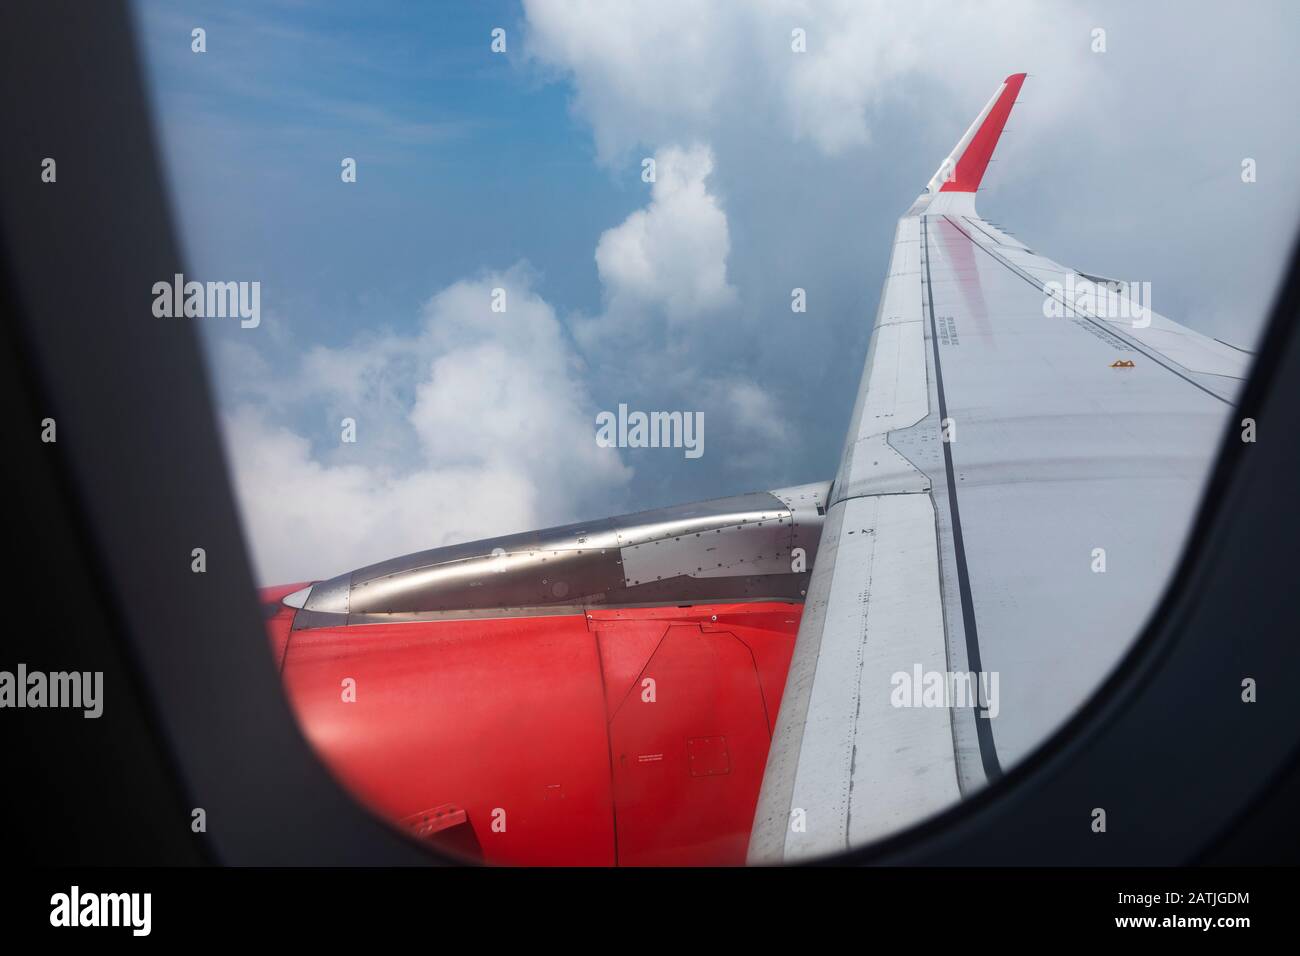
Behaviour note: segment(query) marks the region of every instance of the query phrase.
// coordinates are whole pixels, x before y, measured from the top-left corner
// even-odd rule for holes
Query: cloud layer
[[[1288,92],[1300,78],[1294,54],[1295,12],[1286,3],[1261,3],[1237,12],[1210,2],[1132,4],[1106,1],[1056,3],[1048,15],[1011,0],[974,4],[848,0],[697,3],[669,0],[648,7],[583,0],[524,0],[532,61],[574,86],[573,112],[591,126],[601,161],[617,170],[640,150],[675,141],[710,143],[716,160],[715,187],[725,198],[733,222],[762,216],[758,202],[780,209],[783,192],[798,197],[787,227],[797,233],[799,213],[822,216],[823,235],[840,227],[825,210],[830,194],[860,209],[864,192],[887,196],[895,216],[903,210],[1000,81],[1011,72],[1031,75],[986,181],[980,211],[1011,226],[1034,247],[1078,268],[1153,282],[1158,311],[1243,345],[1253,341],[1293,239],[1300,189],[1285,173],[1300,152],[1300,132]],[[1260,188],[1245,187],[1238,173],[1246,156],[1260,163]],[[741,296],[748,291],[745,260],[732,265]],[[843,231],[838,241],[878,250],[860,235]],[[811,286],[816,264],[793,264],[804,272],[799,285]],[[885,221],[866,221],[860,227],[889,235]],[[801,32],[806,53],[791,49],[795,30]],[[871,281],[877,285],[883,263],[876,259]],[[841,272],[840,291],[857,277]],[[797,176],[799,185],[770,180]]]
[[[831,155],[869,144],[877,108],[888,101],[917,102],[919,91],[911,82],[921,77],[958,92],[973,82],[982,90],[1016,69],[1086,57],[1090,16],[1078,5],[1057,7],[1050,18],[1026,18],[1023,5],[1004,0],[979,5],[925,2],[904,5],[883,0],[846,0],[700,3],[689,0],[666,0],[647,7],[587,0],[523,0],[528,24],[528,52],[537,62],[574,82],[574,108],[593,128],[600,156],[608,162],[636,146],[689,137],[709,141],[726,129],[761,128],[778,130],[781,138]],[[947,111],[931,109],[917,119],[947,121]],[[1059,101],[1072,91],[1048,93]]]
[[[224,342],[219,357],[231,410],[223,429],[260,581],[318,578],[412,551],[624,510],[633,469],[625,459],[638,452],[597,446],[595,413],[629,402],[634,409],[704,411],[710,420],[710,453],[725,454],[736,467],[751,467],[755,449],[789,433],[781,412],[759,385],[739,374],[702,374],[683,347],[677,325],[722,316],[738,299],[727,279],[728,223],[718,201],[706,188],[713,158],[706,147],[670,147],[656,153],[656,176],[647,205],[601,235],[594,254],[607,306],[599,315],[571,317],[580,350],[551,306],[534,291],[535,277],[525,263],[455,283],[427,301],[416,335],[362,331],[353,342],[334,348],[317,345],[280,362],[292,370],[278,375],[261,353],[242,338]],[[346,421],[355,422],[355,442],[342,440]]]
[[[594,405],[581,380],[581,367],[552,308],[533,291],[526,267],[459,282],[435,295],[425,307],[417,336],[375,335],[339,349],[316,347],[305,354],[296,371],[283,381],[264,378],[265,367],[255,364],[235,392],[244,398],[226,420],[227,445],[260,579],[266,582],[326,576],[406,552],[534,527],[540,516],[577,513],[590,498],[602,503],[631,476],[615,449],[597,448],[593,436]],[[305,415],[320,420],[316,443],[281,422],[298,420]],[[356,443],[342,441],[344,418],[356,421]],[[505,312],[492,312],[494,289],[505,291]]]
[[[410,550],[637,508],[825,478],[835,469],[897,218],[1004,76],[1025,69],[1031,76],[979,197],[981,211],[1047,254],[1078,269],[1151,282],[1157,311],[1244,346],[1260,327],[1300,209],[1300,189],[1287,174],[1300,150],[1288,92],[1299,78],[1288,6],[1260,4],[1225,28],[1213,4],[1061,3],[1046,17],[1008,0],[984,4],[861,2],[857,0],[631,4],[523,0],[520,76],[563,84],[580,129],[591,131],[599,174],[633,193],[632,209],[593,225],[589,258],[571,266],[594,271],[600,304],[583,311],[540,295],[546,279],[476,232],[473,247],[488,271],[450,284],[393,332],[359,309],[352,339],[333,346],[297,342],[270,320],[257,337],[233,335],[216,355],[231,457],[262,581],[321,577]],[[594,415],[624,402],[634,409],[704,411],[709,451],[698,463],[661,451],[601,449],[594,442]],[[1242,185],[1239,162],[1247,155],[1259,161],[1259,184]],[[338,441],[344,417],[357,419],[357,444]],[[507,312],[489,309],[494,288],[506,289]],[[790,311],[795,287],[806,290],[807,312]],[[645,157],[655,159],[655,182],[640,182]],[[1106,30],[1107,52],[1093,52],[1096,29]],[[806,53],[791,49],[795,30],[803,31]]]
[[[613,316],[636,315],[646,306],[661,307],[671,321],[687,321],[735,303],[736,293],[727,281],[726,268],[730,245],[727,219],[715,198],[705,184],[713,169],[713,156],[707,147],[697,146],[686,150],[674,146],[663,149],[653,158],[655,174],[650,204],[602,234],[594,255]]]

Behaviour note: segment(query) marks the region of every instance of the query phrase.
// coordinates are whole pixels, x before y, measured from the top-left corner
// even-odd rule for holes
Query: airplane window
[[[200,328],[275,665],[304,736],[347,790],[386,821],[465,861],[541,865],[732,865],[817,859],[897,834],[995,782],[1072,716],[1118,665],[1166,590],[1222,442],[1254,442],[1258,424],[1235,405],[1295,231],[1300,130],[1283,122],[1298,73],[1285,5],[1231,23],[1100,3],[1063,8],[1051,21],[998,29],[977,12],[714,5],[678,17],[637,5],[491,2],[466,6],[135,2],[134,12],[187,270],[153,288],[153,314]]]

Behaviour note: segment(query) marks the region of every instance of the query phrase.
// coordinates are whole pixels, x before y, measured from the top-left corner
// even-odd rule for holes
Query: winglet
[[[929,182],[926,192],[932,195],[942,192],[974,193],[979,187],[988,164],[1026,77],[1026,73],[1017,73],[1007,77]]]

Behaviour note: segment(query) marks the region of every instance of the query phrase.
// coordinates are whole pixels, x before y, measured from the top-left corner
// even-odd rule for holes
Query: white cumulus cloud
[[[708,147],[699,145],[686,149],[674,146],[661,149],[654,156],[656,176],[650,203],[601,235],[595,254],[598,271],[609,302],[609,312],[616,316],[648,306],[662,307],[669,321],[679,321],[734,304],[737,294],[727,280],[726,268],[730,242],[727,218],[706,182],[713,169],[713,157]]]
[[[320,578],[407,552],[532,528],[598,511],[631,476],[615,450],[595,446],[593,405],[581,378],[581,365],[552,309],[532,290],[526,269],[518,268],[457,283],[434,296],[425,307],[422,331],[414,336],[370,336],[342,349],[314,348],[287,379],[245,382],[244,400],[226,418],[225,437],[259,580],[267,582]],[[316,443],[276,419],[316,412],[327,422]],[[356,420],[356,444],[340,441],[342,416]],[[506,291],[505,313],[490,308],[494,288]]]
[[[601,159],[611,162],[636,145],[689,136],[709,140],[728,127],[774,130],[789,141],[806,141],[830,155],[870,141],[873,109],[883,101],[908,97],[906,80],[924,76],[958,91],[975,82],[982,89],[1013,70],[1027,68],[1025,37],[1033,35],[1033,61],[1045,63],[1087,54],[1088,19],[1077,5],[1054,9],[1050,31],[1025,14],[1024,5],[1008,0],[975,5],[928,1],[905,4],[883,0],[773,0],[767,2],[663,0],[652,5],[611,3],[600,0],[524,0],[530,56],[545,68],[573,78],[576,111],[592,125]],[[794,31],[802,31],[803,52],[796,52]],[[949,118],[932,112],[918,116],[918,121]]]

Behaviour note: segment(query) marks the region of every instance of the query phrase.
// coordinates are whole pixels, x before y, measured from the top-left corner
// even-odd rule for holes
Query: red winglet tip
[[[940,187],[940,191],[965,192],[974,192],[978,190],[989,161],[995,148],[1027,73],[1018,73],[1008,76],[989,105],[978,127],[967,132],[970,138],[960,156],[956,157],[955,176]]]

